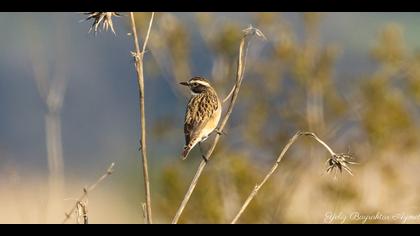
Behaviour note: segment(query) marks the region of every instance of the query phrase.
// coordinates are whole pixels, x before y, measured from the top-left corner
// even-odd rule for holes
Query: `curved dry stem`
[[[228,102],[228,100],[232,95],[235,90],[235,86],[234,85],[228,95],[224,98],[222,102],[225,103],[227,100]]]
[[[357,163],[348,161],[348,158],[351,158],[351,155],[347,154],[338,154],[334,153],[332,149],[322,140],[313,132],[303,132],[299,131],[290,139],[281,152],[272,168],[270,170],[261,182],[255,186],[252,192],[251,192],[234,218],[231,222],[231,224],[235,224],[248,206],[253,199],[257,194],[260,189],[268,180],[276,170],[284,156],[289,149],[297,140],[301,136],[308,136],[312,138],[322,145],[330,154],[330,159],[328,159],[328,165],[327,172],[329,172],[336,168],[342,171],[342,169],[346,170],[349,174],[353,175],[351,171],[347,164],[355,164]]]
[[[243,78],[244,72],[245,71],[246,57],[247,52],[249,43],[251,36],[257,36],[261,38],[265,38],[261,31],[251,26],[244,30],[244,35],[241,41],[239,49],[238,64],[237,68],[236,81],[233,87],[231,99],[226,113],[222,120],[215,138],[211,146],[205,155],[205,159],[209,160],[220,138],[221,133],[223,133],[223,130],[227,123],[235,105]],[[176,224],[178,221],[193,192],[197,184],[198,180],[202,173],[206,165],[206,161],[202,160],[191,183],[187,192],[172,221],[172,224]]]
[[[149,38],[154,17],[154,11],[151,15],[145,39],[142,48],[142,52],[140,49],[138,40],[138,36],[133,12],[130,12],[130,16],[132,31],[134,38],[134,44],[136,52],[132,53],[135,59],[135,69],[136,67],[138,85],[140,105],[140,121],[141,133],[140,146],[142,159],[143,169],[144,183],[146,203],[146,215],[147,223],[152,224],[151,198],[150,189],[150,184],[148,170],[147,146],[146,141],[146,127],[145,114],[144,91],[144,83],[143,62],[143,58],[144,54]]]

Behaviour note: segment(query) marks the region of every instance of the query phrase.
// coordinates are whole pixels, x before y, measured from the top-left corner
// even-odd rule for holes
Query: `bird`
[[[211,133],[215,130],[217,131],[217,127],[222,113],[222,108],[220,100],[214,88],[213,88],[208,80],[200,76],[196,76],[185,82],[181,82],[180,84],[188,87],[191,93],[191,96],[188,102],[185,115],[184,124],[185,145],[181,155],[182,160],[186,159],[190,151],[198,144],[199,144],[201,151],[201,142],[205,141]],[[202,156],[206,162],[208,157],[203,156]]]

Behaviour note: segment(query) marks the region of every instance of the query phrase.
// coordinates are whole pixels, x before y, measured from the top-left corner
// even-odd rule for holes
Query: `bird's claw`
[[[218,135],[226,135],[226,133],[222,130],[221,130],[218,128],[216,129],[215,130]]]

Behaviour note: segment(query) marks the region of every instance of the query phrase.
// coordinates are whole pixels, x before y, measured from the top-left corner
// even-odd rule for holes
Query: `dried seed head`
[[[112,17],[117,16],[115,17],[122,16],[116,12],[89,12],[84,14],[88,16],[85,20],[86,21],[93,19],[93,21],[92,25],[89,30],[90,33],[93,29],[95,35],[96,35],[98,31],[101,24],[102,24],[102,28],[107,32],[109,28],[115,35],[115,31],[113,26]]]
[[[353,159],[353,156],[349,153],[334,154],[327,160],[327,165],[328,165],[327,169],[327,173],[329,173],[335,170],[336,169],[340,171],[341,174],[343,169],[346,171],[351,175],[353,175],[353,174],[349,165],[354,164],[358,164],[357,162],[349,161]]]

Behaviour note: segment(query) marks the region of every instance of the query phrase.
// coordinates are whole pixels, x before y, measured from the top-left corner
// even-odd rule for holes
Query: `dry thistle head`
[[[353,175],[351,170],[349,166],[347,165],[354,164],[358,164],[358,163],[351,161],[353,158],[352,154],[348,151],[347,153],[336,154],[329,146],[314,133],[312,132],[303,132],[299,131],[294,137],[295,138],[299,137],[301,135],[309,136],[313,138],[327,149],[331,156],[326,162],[328,166],[327,169],[327,173],[334,171],[336,169],[340,171],[341,174],[343,169],[349,173],[351,175]]]
[[[113,26],[112,17],[117,16],[115,17],[122,16],[116,12],[87,12],[89,13],[84,13],[89,16],[84,20],[87,21],[93,19],[93,21],[92,25],[89,30],[89,32],[94,31],[95,35],[98,31],[100,25],[102,24],[102,28],[107,32],[109,28],[115,35],[115,31]]]
[[[357,162],[349,161],[353,159],[353,156],[349,153],[334,154],[327,160],[327,165],[328,165],[327,169],[327,173],[333,172],[335,168],[336,169],[340,171],[341,174],[343,169],[349,173],[350,175],[354,175],[353,174],[350,167],[348,165],[354,164],[358,164]]]

